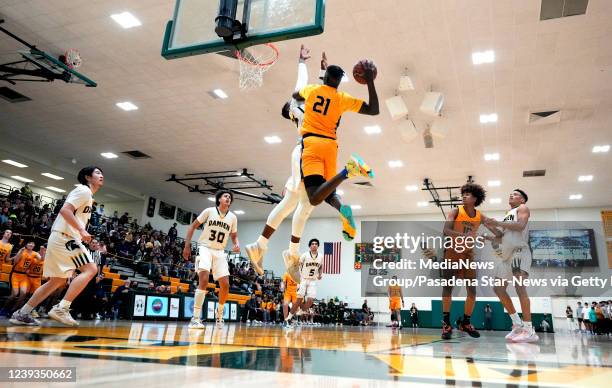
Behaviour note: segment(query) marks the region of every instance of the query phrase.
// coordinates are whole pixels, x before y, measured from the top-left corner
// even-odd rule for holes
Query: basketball
[[[358,61],[353,68],[353,76],[356,81],[361,84],[366,84],[367,82],[365,78],[363,76],[365,72],[364,69],[364,62],[368,61],[367,59],[363,59],[363,60]],[[376,79],[377,74],[377,70],[376,66],[372,63],[374,67],[374,77],[372,78]]]

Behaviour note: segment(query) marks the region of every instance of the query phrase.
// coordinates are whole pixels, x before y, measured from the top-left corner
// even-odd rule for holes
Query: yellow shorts
[[[297,300],[297,290],[293,292],[285,292],[284,294],[283,301],[287,303],[289,303],[290,302],[295,304]]]
[[[42,282],[42,278],[40,277],[28,277],[29,283],[30,283],[29,292],[32,293],[36,291],[41,286]]]
[[[401,298],[397,297],[393,297],[391,298],[390,299],[389,306],[390,310],[401,310]]]
[[[314,175],[319,175],[323,176],[325,180],[329,180],[337,174],[337,162],[338,146],[336,140],[332,139],[313,136],[309,136],[302,139],[301,172],[303,177]]]
[[[13,272],[11,276],[11,285],[13,290],[17,289],[24,288],[28,289],[30,285],[27,274],[22,274]]]

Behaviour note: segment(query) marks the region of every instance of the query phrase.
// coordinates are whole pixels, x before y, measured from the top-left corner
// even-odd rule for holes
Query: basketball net
[[[263,86],[263,74],[271,68],[277,62],[279,55],[279,51],[277,47],[271,43],[267,43],[261,45],[253,46],[246,49],[241,49],[236,51],[236,56],[238,60],[240,69],[239,84],[240,89],[245,90],[249,90]]]

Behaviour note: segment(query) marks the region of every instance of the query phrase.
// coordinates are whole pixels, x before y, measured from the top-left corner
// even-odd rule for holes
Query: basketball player
[[[233,243],[233,252],[240,253],[240,248],[237,233],[237,217],[229,209],[233,200],[233,194],[227,190],[219,190],[215,196],[216,207],[205,208],[189,227],[185,239],[185,246],[183,250],[183,257],[189,261],[191,254],[191,243],[194,232],[200,225],[204,224],[204,228],[197,242],[197,252],[195,260],[195,269],[198,274],[199,282],[198,287],[195,292],[193,316],[189,324],[189,329],[201,329],[206,328],[200,319],[210,274],[212,272],[214,280],[218,281],[220,288],[216,324],[219,328],[223,326],[223,316],[224,306],[229,293],[229,268],[224,250],[230,237]]]
[[[4,231],[2,239],[0,241],[0,264],[4,263],[8,263],[10,258],[10,254],[14,246],[9,242],[12,236],[12,230],[8,229]]]
[[[499,228],[503,234],[501,238],[501,246],[495,250],[501,258],[501,263],[496,264],[495,277],[503,280],[512,281],[513,277],[520,279],[528,278],[532,260],[532,256],[529,246],[529,230],[528,226],[530,211],[526,204],[528,197],[522,189],[516,189],[509,195],[509,204],[511,209],[507,212],[502,222],[492,219],[487,220],[487,226]],[[511,332],[505,336],[507,340],[515,342],[536,342],[540,339],[535,332],[531,321],[530,300],[525,286],[519,283],[514,286],[520,302],[524,320],[520,318],[506,289],[507,282],[502,286],[497,286],[493,289],[509,315],[513,323]]]
[[[316,281],[322,279],[322,258],[319,254],[318,249],[320,244],[318,239],[314,238],[309,241],[309,251],[304,253],[299,259],[299,264],[301,279],[297,292],[297,301],[293,304],[290,312],[285,319],[285,325],[289,327],[293,317],[300,307],[305,313],[309,310],[313,303],[316,293]]]
[[[42,282],[42,276],[46,251],[46,244],[41,246],[38,253],[39,257],[34,259],[30,265],[27,273],[29,284],[29,288],[28,292],[30,296],[41,286]],[[38,318],[39,316],[38,312],[34,309],[31,313],[33,318]],[[39,306],[39,310],[42,308]]]
[[[57,289],[65,284],[67,278],[71,277],[76,268],[81,273],[72,280],[62,300],[49,311],[49,317],[69,326],[77,326],[78,322],[74,320],[69,311],[72,302],[82,291],[89,282],[97,273],[97,268],[83,242],[89,242],[92,238],[86,229],[90,219],[93,200],[93,196],[104,184],[103,172],[99,167],[89,166],[80,170],[77,176],[79,185],[69,193],[51,229],[43,272],[43,276],[50,278],[47,282],[37,289],[27,303],[19,310],[14,313],[10,321],[14,324],[21,325],[39,325],[38,321],[32,318],[31,311],[35,308]]]
[[[389,285],[388,289],[389,303],[389,307],[391,312],[391,316],[392,326],[401,328],[401,308],[404,307],[404,303],[402,291],[402,287],[398,285],[393,286]],[[397,280],[397,276],[393,275],[391,278]]]
[[[283,299],[283,317],[285,321],[287,317],[289,312],[289,303],[295,305],[297,301],[297,293],[298,283],[295,282],[290,275],[286,272],[283,276],[282,280],[284,288]]]
[[[33,251],[35,245],[34,241],[28,241],[25,247],[20,249],[13,259],[13,266],[10,277],[11,281],[11,295],[7,300],[3,309],[7,314],[11,312],[13,308],[19,309],[25,301],[30,288],[30,284],[27,273],[34,260],[38,259],[39,256],[37,252]]]
[[[467,237],[476,238],[478,229],[483,221],[488,219],[480,211],[476,209],[484,200],[486,196],[485,190],[479,185],[472,183],[467,183],[461,187],[462,204],[450,212],[444,226],[444,235],[453,239],[453,247],[446,249],[444,253],[444,260],[454,262],[461,261],[465,263],[473,261],[473,247],[466,246],[460,240]],[[475,338],[481,337],[479,333],[473,326],[470,321],[475,304],[476,286],[466,286],[467,295],[464,307],[464,316],[458,325],[460,330]],[[452,286],[445,286],[442,293],[443,310],[442,339],[451,339],[452,333],[452,328],[450,320],[450,312],[452,301]],[[442,274],[445,279],[476,279],[476,270],[468,268],[461,269],[444,269]]]
[[[379,104],[374,82],[374,65],[370,60],[363,63],[364,72],[363,76],[366,80],[369,94],[369,103],[337,90],[344,75],[344,71],[339,66],[333,65],[327,67],[323,81],[324,85],[308,85],[292,95],[295,100],[304,103],[304,120],[300,130],[302,138],[301,173],[308,198],[311,205],[316,206],[325,201],[335,208],[340,212],[345,231],[355,229],[351,208],[341,203],[339,196],[335,193],[335,189],[346,179],[358,176],[373,177],[374,173],[366,163],[357,156],[353,154],[340,173],[336,173],[336,168],[338,148],[336,133],[343,112],[357,112],[361,114],[374,115],[379,114]],[[287,268],[293,268],[299,260],[298,256],[290,252],[283,252],[283,257]]]

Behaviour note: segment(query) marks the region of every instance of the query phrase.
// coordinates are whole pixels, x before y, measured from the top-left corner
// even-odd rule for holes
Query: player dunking
[[[528,226],[530,211],[526,204],[528,197],[524,190],[516,189],[510,194],[509,201],[510,209],[506,214],[502,222],[492,219],[487,220],[487,226],[499,228],[503,234],[501,238],[501,245],[496,249],[502,261],[496,264],[495,277],[504,280],[511,281],[515,276],[518,280],[528,278],[532,260],[532,256],[529,245],[529,230]],[[519,316],[510,297],[507,292],[507,283],[502,286],[497,286],[493,289],[512,320],[512,331],[506,336],[507,340],[515,342],[536,342],[540,339],[535,332],[531,320],[530,300],[525,286],[521,284],[516,284],[515,289],[520,301],[523,317],[523,321]]]
[[[444,260],[454,262],[460,261],[471,262],[474,256],[472,247],[467,246],[461,242],[461,238],[471,237],[475,239],[479,227],[487,218],[476,208],[483,202],[486,196],[485,190],[479,185],[472,183],[467,183],[461,187],[462,204],[450,212],[444,226],[444,235],[453,238],[453,247],[444,250]],[[475,338],[481,337],[479,333],[473,326],[470,321],[475,304],[476,294],[476,286],[466,286],[467,295],[464,308],[464,314],[459,325],[459,330],[463,331]],[[452,301],[452,286],[444,286],[442,294],[443,316],[442,332],[441,339],[451,339],[452,329],[450,318],[450,312]],[[457,278],[466,279],[476,279],[476,270],[468,268],[460,269],[444,269],[443,276],[447,279]]]
[[[233,252],[240,252],[237,230],[237,219],[234,213],[229,210],[233,199],[232,192],[225,190],[219,190],[215,196],[216,206],[204,209],[188,228],[185,239],[185,245],[182,256],[187,260],[191,257],[191,243],[195,230],[204,223],[204,228],[198,240],[195,267],[199,277],[198,287],[195,292],[193,316],[189,324],[189,328],[198,329],[206,328],[201,321],[201,311],[204,301],[210,273],[212,273],[214,280],[218,281],[220,286],[216,323],[216,327],[222,327],[224,306],[229,293],[229,268],[224,250],[230,237],[233,243]]]
[[[319,245],[319,240],[315,238],[309,241],[309,251],[304,253],[299,259],[299,264],[301,279],[297,292],[297,301],[293,304],[290,312],[285,319],[285,325],[289,327],[292,319],[299,309],[306,311],[311,307],[316,296],[316,282],[322,278],[322,258],[318,251]]]
[[[104,184],[103,172],[99,167],[89,166],[80,170],[77,177],[79,185],[69,193],[51,229],[43,272],[43,276],[48,277],[48,281],[37,290],[23,307],[12,315],[11,323],[21,325],[36,325],[40,323],[31,317],[31,312],[35,308],[57,289],[65,284],[67,278],[71,277],[76,268],[81,273],[72,280],[63,299],[49,311],[49,317],[69,326],[77,326],[78,322],[74,320],[69,311],[71,303],[82,291],[89,282],[97,273],[97,267],[93,261],[88,249],[82,243],[91,241],[91,235],[87,232],[86,228],[90,218],[93,201],[93,196]]]
[[[339,211],[344,225],[349,224],[344,230],[355,229],[350,206],[343,205],[335,190],[343,181],[351,177],[362,176],[373,177],[373,172],[358,156],[353,155],[339,174],[336,168],[338,148],[336,133],[342,114],[346,112],[357,112],[361,114],[374,115],[379,114],[379,105],[374,83],[374,66],[372,62],[367,61],[363,63],[364,77],[367,83],[369,96],[369,103],[353,97],[346,93],[337,90],[344,75],[344,71],[339,66],[333,65],[327,67],[323,81],[324,85],[308,85],[292,95],[295,100],[304,102],[304,121],[300,130],[302,138],[301,173],[308,198],[311,205],[316,206],[325,201]],[[283,257],[290,274],[299,260],[298,256],[290,252],[284,251]]]

